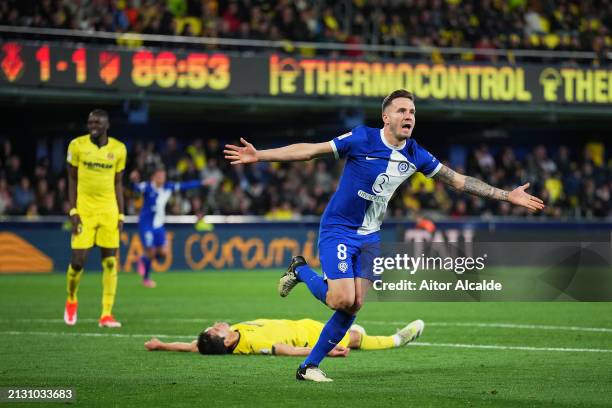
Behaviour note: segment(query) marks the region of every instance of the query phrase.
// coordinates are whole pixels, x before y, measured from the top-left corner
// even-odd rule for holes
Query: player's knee
[[[329,307],[336,310],[340,309],[345,310],[349,308],[353,305],[355,300],[354,295],[342,293],[338,294],[332,294],[328,292],[328,295],[326,300]]]
[[[102,265],[104,270],[111,270],[116,271],[116,259],[113,255],[113,257],[107,257],[102,260]]]
[[[84,264],[83,262],[75,261],[73,260],[70,265],[71,265],[72,270],[77,273],[81,271],[83,268]]]
[[[358,297],[356,297],[354,301],[352,303],[348,303],[343,306],[343,307],[338,308],[352,315],[354,315],[362,308],[363,304],[363,300]]]
[[[363,306],[364,302],[363,298],[357,296],[352,306],[351,305],[351,310],[354,314],[355,313],[360,310]]]
[[[159,249],[155,254],[155,259],[159,262],[163,262],[166,256],[166,253],[164,249]]]

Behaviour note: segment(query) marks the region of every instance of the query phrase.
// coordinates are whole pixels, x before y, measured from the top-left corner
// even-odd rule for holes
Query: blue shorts
[[[372,269],[373,259],[380,255],[380,239],[379,234],[375,233],[367,235],[361,235],[353,234],[342,231],[328,231],[320,232],[318,245],[319,249],[319,256],[323,272],[325,277],[332,280],[346,278],[363,278],[373,281],[377,279],[373,274]]]
[[[140,238],[143,246],[148,249],[154,247],[160,248],[164,246],[166,242],[166,233],[164,227],[157,228],[141,228],[139,231]]]

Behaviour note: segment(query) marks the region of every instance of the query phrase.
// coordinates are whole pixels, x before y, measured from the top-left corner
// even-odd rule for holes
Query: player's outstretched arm
[[[515,205],[524,207],[533,212],[541,210],[545,207],[542,200],[525,192],[529,186],[529,182],[511,191],[506,191],[492,186],[480,180],[473,177],[462,175],[443,165],[435,176],[434,174],[434,179],[438,180],[448,185],[457,190],[469,193],[480,197],[497,200],[507,201]]]
[[[262,150],[257,150],[252,144],[241,138],[240,140],[243,146],[237,146],[229,144],[225,146],[224,154],[226,159],[230,161],[232,165],[239,164],[246,164],[255,163],[259,161],[266,161],[270,162],[279,161],[307,161],[316,158],[334,155],[330,142],[318,143],[304,143],[294,144],[279,148]]]
[[[274,345],[274,354],[281,356],[308,356],[312,348],[308,347],[298,347],[292,346],[282,343],[278,343]],[[336,346],[333,350],[328,353],[328,356],[333,357],[346,357],[351,349],[340,346]]]
[[[190,343],[181,342],[165,343],[156,338],[152,338],[152,339],[144,343],[145,348],[150,351],[166,351],[189,352],[198,352],[196,339]]]

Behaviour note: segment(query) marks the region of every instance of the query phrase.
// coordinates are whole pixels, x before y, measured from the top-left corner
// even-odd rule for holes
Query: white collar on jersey
[[[387,142],[384,136],[384,128],[381,128],[380,131],[380,136],[382,141],[384,145],[390,149],[395,150],[402,150],[406,145],[406,141],[403,142],[403,144],[397,147],[392,145]]]

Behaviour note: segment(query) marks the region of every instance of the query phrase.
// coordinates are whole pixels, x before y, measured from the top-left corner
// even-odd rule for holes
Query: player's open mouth
[[[403,129],[408,129],[408,130],[412,128],[412,124],[408,123],[404,124],[402,126]]]

